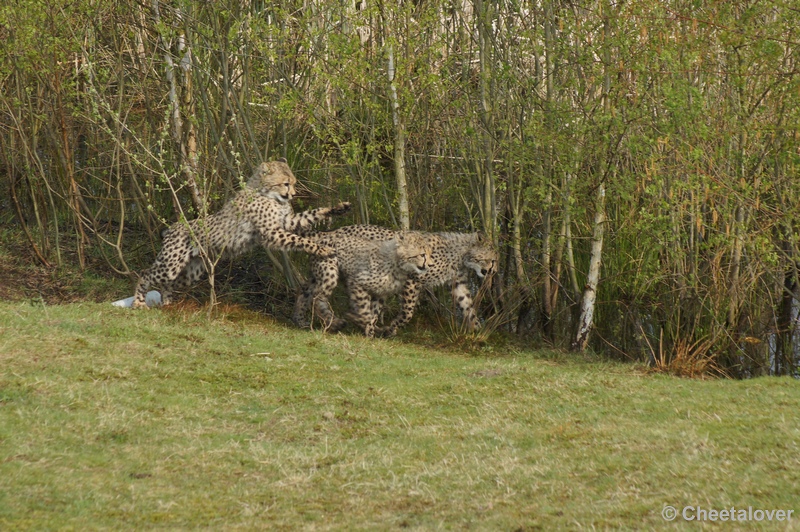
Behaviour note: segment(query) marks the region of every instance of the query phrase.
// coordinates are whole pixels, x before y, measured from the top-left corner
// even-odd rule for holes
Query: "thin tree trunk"
[[[399,105],[395,81],[395,69],[393,45],[390,44],[388,48],[388,78],[390,86],[390,93],[393,125],[395,129],[394,146],[394,162],[396,183],[397,185],[399,209],[401,228],[408,231],[410,227],[410,220],[405,165],[405,134],[404,127],[399,115]]]
[[[551,274],[551,254],[552,218],[552,193],[549,189],[545,201],[543,216],[542,259],[543,284],[542,291],[542,303],[543,307],[542,318],[542,326],[545,337],[552,341],[554,335],[552,320],[552,294],[553,288]]]
[[[50,267],[50,265],[38,248],[30,231],[21,210],[20,203],[17,197],[15,187],[16,177],[13,168],[9,173],[10,193],[14,205],[17,218],[30,245],[37,259],[46,267]]]
[[[53,90],[56,96],[56,103],[59,122],[60,143],[54,139],[54,148],[60,152],[64,174],[68,182],[69,192],[69,205],[73,211],[77,242],[77,255],[80,269],[84,270],[86,266],[85,247],[88,240],[84,230],[81,214],[81,207],[83,200],[75,177],[73,156],[61,93],[60,73],[56,68],[53,83]]]
[[[572,292],[571,296],[574,300],[580,292],[580,287],[577,280],[576,268],[573,250],[571,227],[570,186],[571,176],[568,174],[565,179],[565,198],[564,211],[567,264],[571,290]]]
[[[511,252],[513,257],[516,275],[516,288],[519,292],[520,300],[517,316],[516,327],[517,334],[522,334],[530,312],[532,303],[532,294],[524,268],[522,248],[522,226],[524,214],[527,208],[527,199],[523,198],[522,171],[518,183],[515,178],[514,165],[509,163],[508,173],[509,177],[508,192],[508,200],[511,217]]]
[[[483,201],[484,229],[492,242],[497,243],[496,227],[497,219],[495,196],[495,181],[493,169],[493,158],[494,106],[492,84],[491,30],[492,26],[492,2],[486,3],[482,0],[475,0],[475,9],[477,13],[477,25],[479,41],[479,53],[480,75],[479,80],[480,102],[480,116],[482,124],[482,135],[484,158],[482,175],[483,179],[483,186],[482,197]]]
[[[599,174],[600,179],[597,187],[597,191],[592,241],[587,279],[581,302],[581,310],[575,339],[571,346],[572,351],[583,351],[587,348],[594,322],[594,313],[601,268],[603,244],[606,216],[605,204],[606,200],[605,179],[608,172],[608,153],[602,155],[601,168]],[[603,50],[604,72],[603,101],[604,115],[610,117],[610,90],[611,86],[610,69],[610,49],[609,42],[611,30],[610,25],[610,2],[605,2],[603,6]]]
[[[195,120],[188,120],[181,145],[182,171],[190,189],[193,203],[198,212],[203,212],[207,206],[204,200],[204,195],[197,184],[199,172],[199,161]],[[179,65],[183,75],[183,85],[182,89],[183,111],[188,117],[194,117],[196,108],[193,90],[192,63],[193,61],[191,48],[185,44],[185,36],[181,35],[179,39],[179,51],[185,52]]]
[[[800,295],[798,288],[798,272],[796,264],[785,272],[777,325],[776,344],[774,366],[774,375],[788,375],[793,373],[794,360],[793,353],[794,335],[796,328],[793,323],[793,309]],[[786,241],[784,245],[788,251],[791,247]],[[793,253],[789,251],[788,256],[793,257]]]
[[[600,274],[605,223],[605,185],[601,182],[597,189],[596,208],[593,226],[593,235],[592,240],[588,275],[581,302],[581,310],[576,337],[571,347],[573,351],[583,351],[587,348],[592,328],[597,290]]]
[[[166,67],[166,76],[169,87],[170,114],[172,125],[172,136],[179,153],[181,169],[190,192],[193,206],[198,213],[202,212],[204,201],[196,180],[196,168],[192,169],[192,163],[190,159],[190,150],[187,146],[184,131],[183,120],[181,114],[181,103],[179,95],[178,82],[175,76],[175,66],[167,39],[159,32],[160,43],[163,50]],[[191,50],[185,46],[185,37],[182,33],[179,38],[179,51],[184,52],[180,65],[186,75],[190,79],[189,71],[191,67]],[[158,29],[161,22],[159,0],[153,0],[152,6],[155,24]],[[189,98],[191,102],[191,87],[189,87]],[[196,143],[194,149],[196,159]],[[193,125],[189,128],[193,130]]]
[[[553,207],[552,190],[549,186],[549,181],[552,177],[554,146],[549,145],[542,150],[548,155],[549,167],[546,178],[547,192],[543,208],[542,266],[543,277],[542,296],[542,326],[545,337],[552,341],[554,337],[552,318],[553,309],[552,305],[553,299],[552,294],[553,290],[551,274],[551,247]],[[545,120],[548,127],[552,127],[554,122],[552,114],[555,96],[553,74],[553,62],[555,41],[554,36],[554,15],[552,1],[547,1],[544,6],[545,12],[544,26],[545,46],[545,89],[546,109]],[[544,176],[544,170],[539,174]]]
[[[525,276],[522,251],[522,225],[524,213],[527,207],[527,199],[522,199],[523,193],[520,179],[519,190],[514,190],[514,186],[510,186],[509,195],[513,218],[512,225],[512,247],[514,259],[517,282],[521,285],[525,282]],[[514,170],[508,170],[510,174]]]
[[[562,218],[561,230],[558,236],[555,252],[555,255],[551,265],[551,281],[552,279],[551,301],[550,305],[551,312],[554,312],[556,307],[561,284],[560,282],[566,238],[566,219]]]
[[[731,331],[738,331],[739,297],[739,282],[742,256],[743,246],[743,239],[742,235],[744,222],[744,206],[738,205],[735,212],[733,228],[734,239],[732,253],[732,260],[730,278],[730,293],[727,321]]]

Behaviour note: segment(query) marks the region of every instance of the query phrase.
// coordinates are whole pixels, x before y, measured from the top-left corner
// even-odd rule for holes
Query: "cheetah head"
[[[464,265],[469,268],[475,271],[479,278],[483,278],[494,273],[498,259],[497,253],[483,234],[479,234],[475,244],[464,257]]]
[[[297,181],[291,170],[283,157],[275,161],[263,162],[256,168],[247,185],[250,188],[257,190],[259,194],[272,198],[282,203],[288,203],[296,194],[295,185]]]
[[[431,251],[424,237],[415,233],[402,233],[396,237],[397,245],[397,257],[402,269],[408,273],[413,274],[420,274],[425,272],[431,260]]]

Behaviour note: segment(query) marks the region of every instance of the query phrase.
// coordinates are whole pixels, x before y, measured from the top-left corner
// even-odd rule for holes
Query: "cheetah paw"
[[[350,202],[341,202],[336,206],[331,208],[330,215],[341,215],[345,214],[350,211],[352,206]]]
[[[332,258],[336,256],[336,249],[326,246],[320,246],[316,254],[320,257],[324,259]]]
[[[375,333],[376,337],[386,338],[390,338],[396,336],[397,332],[397,327],[387,326],[385,327],[377,327]]]

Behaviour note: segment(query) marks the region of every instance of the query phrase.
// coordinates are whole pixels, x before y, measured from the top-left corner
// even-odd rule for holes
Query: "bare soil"
[[[30,299],[42,299],[49,304],[54,304],[72,301],[79,299],[71,288],[71,281],[57,275],[57,268],[50,268],[36,264],[33,254],[23,249],[10,250],[6,249],[6,253],[0,254],[0,299],[14,301]]]

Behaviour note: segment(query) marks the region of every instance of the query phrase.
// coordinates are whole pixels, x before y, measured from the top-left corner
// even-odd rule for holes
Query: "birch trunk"
[[[609,171],[608,166],[608,154],[604,154],[601,163],[597,193],[590,258],[586,284],[583,293],[576,337],[571,347],[572,351],[583,351],[587,348],[593,324],[597,291],[600,275],[606,215],[605,206],[606,194],[604,181]],[[603,95],[603,107],[606,117],[610,116],[611,107],[610,102],[610,90],[611,86],[610,67],[611,63],[609,41],[611,32],[610,21],[610,3],[606,1],[603,5],[603,52],[604,72]]]
[[[576,337],[572,345],[572,351],[584,351],[588,345],[593,322],[597,290],[599,282],[605,224],[605,186],[601,183],[598,187],[596,205],[596,209],[593,226],[593,233],[588,275],[581,302],[581,310]]]
[[[394,148],[394,164],[399,206],[400,222],[402,230],[409,230],[410,226],[410,222],[405,164],[405,136],[404,127],[399,115],[399,104],[395,80],[395,70],[393,46],[389,44],[388,51],[388,78],[390,86],[390,93],[393,125],[395,129]]]

